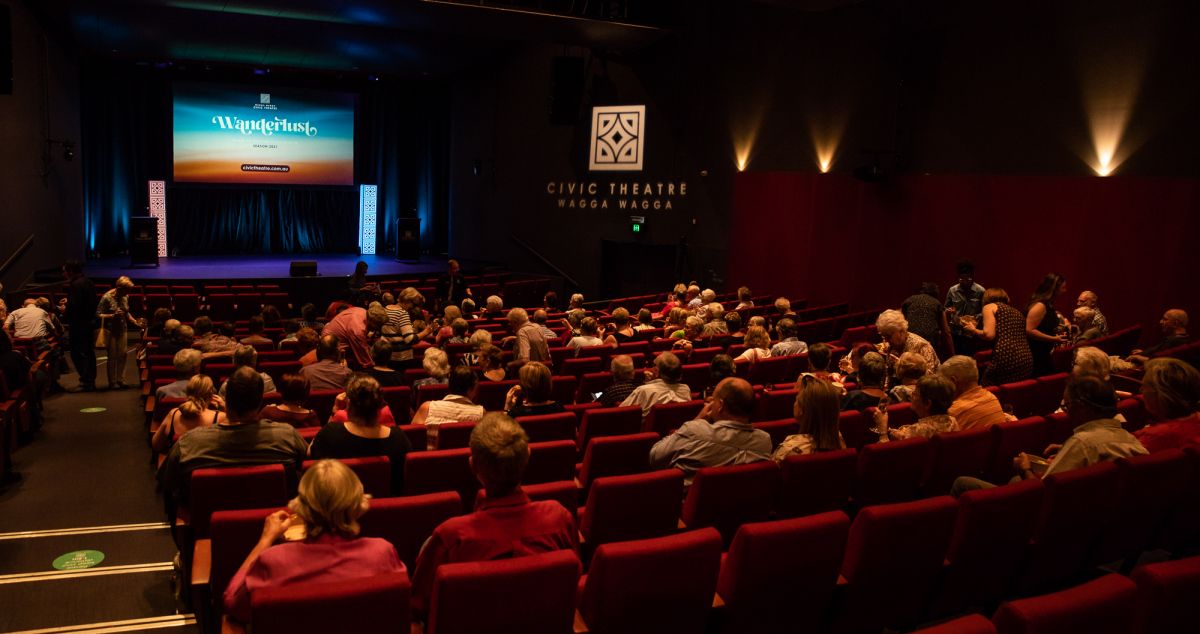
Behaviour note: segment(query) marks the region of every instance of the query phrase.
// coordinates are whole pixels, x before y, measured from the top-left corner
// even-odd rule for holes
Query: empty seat
[[[564,440],[574,441],[576,437],[576,427],[577,419],[573,413],[561,413],[519,417],[515,420],[524,429],[531,443]]]
[[[405,420],[409,419],[412,408],[411,402],[413,397],[411,388],[407,386],[391,386],[381,388],[382,395],[397,421]]]
[[[1007,404],[1012,406],[1013,412],[1018,418],[1023,418],[1038,415],[1046,415],[1049,411],[1036,411],[1038,400],[1039,389],[1037,380],[1030,379],[1003,385],[1003,401]]]
[[[878,440],[878,435],[870,431],[874,421],[862,411],[854,410],[840,412],[838,422],[839,430],[847,447],[859,449]]]
[[[1044,415],[1054,412],[1062,402],[1066,384],[1070,375],[1066,371],[1054,374],[1046,375],[1036,379],[1038,385],[1036,399],[1032,415]]]
[[[707,528],[659,538],[604,544],[597,549],[585,578],[579,604],[580,617],[590,632],[597,634],[702,634],[710,612],[719,571],[722,543],[719,533],[715,529]]]
[[[1116,491],[1110,492],[1116,512],[1112,513],[1102,530],[1099,539],[1090,559],[1093,564],[1100,565],[1124,559],[1130,569],[1144,549],[1148,548],[1152,538],[1168,519],[1168,515],[1184,497],[1190,473],[1190,466],[1183,451],[1175,449],[1151,454],[1119,459]]]
[[[681,382],[689,386],[692,391],[702,392],[709,387],[712,373],[710,363],[693,363],[682,365],[682,377]]]
[[[989,428],[995,437],[990,459],[983,476],[985,480],[999,484],[1006,482],[1014,475],[1012,464],[1015,457],[1022,452],[1040,456],[1047,445],[1047,427],[1045,419],[1038,416],[1026,419],[994,425]]]
[[[653,432],[661,436],[667,436],[686,422],[696,419],[704,405],[703,401],[687,401],[662,404],[652,406],[648,416],[643,420],[642,431],[647,432]]]
[[[731,542],[739,526],[745,523],[763,521],[769,518],[773,505],[779,481],[779,470],[771,460],[748,464],[703,468],[696,471],[683,506],[681,517],[683,524],[689,528],[712,526],[718,529],[727,544]]]
[[[1085,632],[1089,634],[1126,634],[1131,631],[1137,589],[1133,582],[1119,575],[1111,574],[1084,584],[1054,593],[1003,603],[991,619],[999,634],[1035,634],[1057,632]]]
[[[233,467],[197,469],[191,473],[189,505],[186,515],[194,538],[199,539],[208,537],[209,518],[215,511],[269,508],[279,508],[287,503],[287,484],[284,465],[274,464],[246,467]]]
[[[476,634],[482,632],[519,632],[523,634],[563,634],[571,631],[574,619],[575,591],[580,574],[580,562],[572,551],[565,550],[504,560],[445,564],[438,567],[434,581],[426,634]]]
[[[784,518],[797,517],[845,508],[850,497],[857,461],[857,452],[852,448],[842,450],[790,456],[780,463],[781,486],[776,506],[778,516]]]
[[[917,630],[911,634],[995,634],[996,629],[990,620],[980,614],[972,614]]]
[[[582,453],[592,438],[596,437],[613,436],[639,433],[642,421],[641,410],[640,406],[630,406],[626,407],[598,408],[584,410],[579,426],[576,441],[578,449]]]
[[[405,434],[409,441],[411,448],[411,452],[415,452],[424,451],[427,445],[427,431],[425,425],[418,425],[408,424],[406,425],[397,425],[396,429]]]
[[[530,484],[568,480],[572,480],[574,476],[576,453],[575,445],[573,440],[562,440],[528,444],[530,454],[528,464],[522,477],[522,482]]]
[[[683,473],[673,468],[646,473],[598,478],[592,482],[586,505],[579,518],[579,529],[588,553],[598,545],[611,542],[651,538],[671,534],[676,530],[681,509],[683,490]]]
[[[405,571],[356,579],[351,582],[341,581],[322,583],[298,583],[262,588],[253,593],[251,599],[251,629],[256,634],[291,634],[302,631],[349,632],[368,634],[397,634],[410,632],[409,600],[412,586]]]
[[[793,410],[798,390],[788,389],[786,390],[775,390],[762,393],[756,398],[756,409],[752,421],[758,421],[778,420],[793,417]],[[767,359],[762,362],[773,360]],[[782,357],[780,359],[787,359]]]
[[[480,486],[469,464],[470,449],[457,449],[417,452],[410,454],[405,460],[405,495],[414,495],[444,491],[455,491],[459,493],[465,510],[470,510],[474,500],[476,491]]]
[[[913,502],[866,507],[858,513],[851,527],[841,571],[845,584],[835,612],[835,630],[840,631],[878,631],[886,626],[895,629],[911,626],[919,619],[940,572],[955,520],[958,505],[948,495]]]
[[[435,449],[456,449],[469,447],[470,436],[476,426],[476,422],[455,422],[429,426],[436,437]]]
[[[559,370],[558,374],[562,376],[580,377],[587,373],[593,373],[602,371],[604,367],[603,360],[599,357],[591,357],[565,358],[561,364],[556,366]]]
[[[836,586],[850,523],[849,518],[840,510],[796,519],[744,524],[738,531],[722,564],[717,590],[725,604],[722,631],[729,633],[771,633],[795,630],[799,614],[814,620],[825,613]]]
[[[771,357],[759,360],[751,365],[748,380],[754,385],[769,385],[796,380],[796,375],[791,373],[793,365],[792,357],[790,356]]]
[[[332,413],[334,403],[337,396],[343,390],[330,389],[326,390],[314,390],[310,392],[305,404],[306,407],[315,411],[323,422],[328,420]]]
[[[210,518],[209,538],[196,540],[192,561],[190,581],[193,607],[196,611],[198,619],[205,624],[218,622],[223,609],[223,594],[233,576],[261,537],[265,518],[280,507],[274,506],[268,508],[213,512]]]
[[[856,471],[853,498],[856,505],[863,506],[900,502],[915,499],[924,474],[929,441],[919,437],[897,441],[871,444],[863,447],[859,453]]]
[[[500,411],[504,409],[505,400],[508,390],[520,383],[515,380],[494,382],[490,381],[481,381],[476,388],[475,403],[482,406],[488,411]]]
[[[580,379],[575,376],[552,376],[551,399],[566,405],[575,402]]]
[[[458,493],[447,491],[438,493],[371,500],[369,509],[360,517],[361,535],[386,539],[396,548],[399,558],[410,571],[414,569],[417,556],[422,546],[438,525],[462,512],[463,505]]]
[[[1200,609],[1195,601],[1200,594],[1200,556],[1185,559],[1158,563],[1141,566],[1133,571],[1131,578],[1137,585],[1137,602],[1134,632],[1141,634],[1164,634],[1194,630],[1200,620]]]
[[[941,495],[948,494],[955,479],[960,476],[981,477],[990,459],[996,437],[988,427],[978,427],[966,431],[936,434],[930,440],[930,455],[922,488],[925,496]]]
[[[597,478],[609,476],[641,473],[649,470],[649,450],[660,439],[654,433],[641,433],[621,436],[593,438],[586,447],[579,471],[578,479],[585,494],[592,482]]]

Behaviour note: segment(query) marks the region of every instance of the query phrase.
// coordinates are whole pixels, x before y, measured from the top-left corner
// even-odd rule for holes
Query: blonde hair
[[[622,326],[628,324],[630,317],[629,311],[623,307],[618,307],[612,312],[611,317],[615,324]]]
[[[337,460],[324,459],[306,470],[299,483],[298,495],[289,502],[288,508],[305,522],[309,538],[328,532],[353,537],[359,533],[360,527],[357,520],[369,507],[369,497],[364,494],[363,485],[353,470]]]
[[[135,286],[132,280],[127,276],[121,276],[114,282],[114,287],[120,288],[131,289]]]
[[[1172,419],[1182,418],[1200,410],[1200,372],[1190,365],[1177,359],[1164,357],[1150,360],[1145,366],[1145,373],[1143,381],[1143,390],[1152,391],[1165,414]]]
[[[485,344],[491,344],[493,338],[491,332],[483,329],[478,329],[470,336],[469,341],[474,346],[479,347]]]
[[[440,348],[433,347],[426,350],[422,361],[423,368],[433,377],[439,379],[447,377],[450,370],[448,355]]]
[[[212,379],[205,375],[200,374],[191,377],[186,387],[186,401],[178,406],[181,414],[190,417],[198,417],[207,410],[214,392],[214,385]]]
[[[1108,381],[1111,371],[1111,362],[1109,356],[1097,347],[1087,346],[1076,349],[1072,371],[1072,375],[1077,377],[1084,376],[1093,376]]]
[[[549,400],[552,394],[552,376],[548,367],[540,362],[529,362],[522,366],[518,373],[520,385],[527,401],[536,403]]]
[[[414,307],[421,306],[424,302],[424,298],[422,294],[413,287],[406,287],[400,291],[396,299],[401,304],[407,304]]]
[[[927,374],[928,370],[927,362],[920,354],[913,352],[906,352],[902,354],[897,362],[896,369],[897,377],[902,381],[914,381]]]
[[[448,323],[452,322],[456,319],[460,319],[462,316],[461,310],[457,306],[451,305],[447,305],[444,309],[444,322]]]
[[[505,414],[498,412],[492,412],[485,415],[472,431],[469,443],[473,465],[489,492],[508,492],[518,487],[529,458],[528,437],[519,424]]]
[[[750,326],[747,330],[744,340],[744,344],[748,347],[765,349],[769,347],[770,339],[765,329],[760,326]]]

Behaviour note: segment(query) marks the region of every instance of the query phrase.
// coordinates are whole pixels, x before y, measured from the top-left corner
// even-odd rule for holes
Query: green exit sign
[[[633,223],[635,224],[632,224],[632,231],[635,233],[639,233],[641,230],[641,224],[637,223]]]

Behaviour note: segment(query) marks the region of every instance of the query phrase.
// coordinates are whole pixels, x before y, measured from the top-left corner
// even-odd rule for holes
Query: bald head
[[[754,392],[750,383],[743,379],[732,377],[722,380],[717,386],[713,394],[713,398],[720,401],[719,417],[744,422],[748,422],[755,408]]]
[[[1164,334],[1181,334],[1185,332],[1189,321],[1186,311],[1179,309],[1170,309],[1165,312],[1161,322]]]
[[[1077,299],[1077,306],[1084,307],[1095,308],[1098,302],[1098,297],[1096,293],[1090,290],[1086,290],[1081,292]]]

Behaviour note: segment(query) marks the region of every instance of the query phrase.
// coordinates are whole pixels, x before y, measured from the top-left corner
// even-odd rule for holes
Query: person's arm
[[[435,530],[431,536],[423,545],[418,555],[412,577],[411,605],[414,618],[420,620],[425,618],[432,592],[434,577],[439,566],[448,559],[447,548],[439,532]]]
[[[942,345],[948,356],[955,356],[955,351],[948,318],[945,309],[939,311],[940,335]]]
[[[424,425],[428,415],[429,405],[429,401],[424,401],[418,408],[411,420],[409,424],[420,425]]]
[[[248,573],[263,551],[275,544],[282,536],[289,523],[289,512],[284,510],[279,510],[267,516],[260,539],[235,574],[223,595],[226,613],[237,622],[248,623],[250,619],[250,592],[246,582]]]
[[[170,441],[174,433],[173,429],[175,420],[179,413],[179,408],[174,408],[169,412],[164,421],[160,424],[151,440],[152,449],[156,452],[162,452],[168,449]]]
[[[982,315],[983,323],[983,328],[981,329],[964,324],[963,330],[986,341],[994,341],[996,337],[996,319],[997,305],[993,303],[984,307]]]
[[[1046,315],[1046,305],[1040,301],[1031,306],[1027,315],[1025,329],[1027,336],[1031,339],[1049,343],[1061,343],[1065,341],[1065,337],[1048,335],[1038,330],[1038,325],[1042,322]]]
[[[671,434],[659,440],[651,449],[649,456],[650,466],[654,468],[667,468],[672,466],[672,463],[677,453],[687,440],[686,422],[685,425]]]
[[[1059,471],[1067,471],[1084,467],[1091,464],[1085,446],[1073,436],[1067,440],[1050,461],[1050,463],[1042,477],[1044,478]]]

